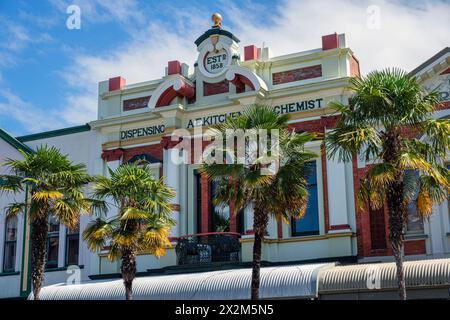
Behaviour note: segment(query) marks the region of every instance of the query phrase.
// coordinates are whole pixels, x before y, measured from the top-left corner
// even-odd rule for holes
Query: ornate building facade
[[[360,74],[359,61],[351,49],[347,47],[345,34],[323,35],[321,48],[280,56],[272,56],[270,48],[247,45],[241,48],[239,38],[217,25],[208,30],[194,42],[199,56],[193,67],[179,61],[169,61],[161,78],[128,85],[121,76],[98,83],[98,118],[86,125],[14,138],[0,130],[0,158],[20,158],[19,149],[30,152],[41,144],[56,146],[74,162],[86,164],[90,175],[108,175],[108,168],[114,169],[126,162],[142,161],[148,163],[156,178],[163,177],[166,183],[176,191],[173,216],[177,222],[171,233],[173,245],[160,260],[144,253],[138,256],[139,273],[183,272],[184,268],[194,268],[202,263],[213,269],[231,264],[244,266],[252,260],[252,207],[236,212],[233,202],[224,208],[214,206],[212,201],[215,185],[199,173],[200,159],[194,154],[181,153],[193,161],[179,164],[170,160],[175,154],[180,157],[180,151],[170,138],[173,131],[183,129],[190,134],[190,142],[204,147],[208,145],[197,134],[200,130],[238,115],[246,106],[256,103],[272,106],[277,113],[290,115],[290,128],[298,132],[306,131],[322,133],[332,130],[338,117],[327,105],[331,100],[347,103],[351,93],[347,88],[350,78]],[[266,264],[304,263],[314,261],[350,261],[381,260],[390,255],[386,214],[384,210],[364,212],[357,209],[355,197],[360,177],[364,174],[367,164],[356,156],[351,163],[328,159],[320,140],[306,146],[319,155],[310,164],[313,170],[308,179],[310,198],[305,218],[289,223],[270,219],[263,250],[263,259]],[[82,281],[116,276],[120,271],[119,262],[108,262],[106,251],[91,253],[79,236],[92,217],[83,216],[78,230],[68,230],[56,221],[51,221],[47,243],[48,259],[45,285],[65,282],[72,272],[79,272]],[[27,296],[30,289],[29,275],[30,229],[24,214],[17,219],[7,219],[0,213],[0,298]],[[410,208],[405,254],[417,256],[444,256],[450,253],[450,231],[448,203],[435,207],[433,216],[427,221],[422,221],[414,209]],[[450,53],[448,47],[412,72],[426,88],[441,90],[443,104],[436,117],[447,117],[450,113]],[[181,243],[206,244],[190,253],[182,250]],[[4,208],[12,199],[3,194],[0,198],[0,208]],[[79,270],[66,269],[72,265],[78,266]],[[230,251],[223,254],[223,245]],[[220,246],[222,255],[215,254]]]

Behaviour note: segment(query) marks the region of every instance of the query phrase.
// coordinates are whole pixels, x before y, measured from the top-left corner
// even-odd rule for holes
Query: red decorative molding
[[[162,138],[160,144],[161,145],[163,149],[171,149],[178,145],[183,139],[183,137],[179,137],[179,139],[178,141],[174,140],[172,140],[172,136],[165,136],[163,137]]]
[[[163,149],[161,144],[157,144],[153,145],[150,145],[124,149],[123,160],[124,163],[127,162],[135,156],[145,154],[147,154],[160,161],[161,163],[163,160]]]
[[[175,60],[176,61],[169,61],[168,64],[168,75],[179,74],[181,74],[181,63],[179,61]]]
[[[149,101],[151,97],[152,96],[145,96],[147,97],[143,97],[125,100],[123,102],[123,111],[129,111],[133,110],[140,109],[147,107]]]
[[[210,182],[208,178],[205,174],[201,173],[201,183],[202,187],[201,194],[201,233],[205,233],[210,231],[211,218],[210,220],[211,212],[211,208],[212,210],[210,199]]]
[[[259,58],[258,52],[259,52],[258,48],[254,45],[252,45],[244,47],[244,60],[247,61],[251,60],[255,60]]]
[[[211,83],[203,82],[203,96],[209,96],[218,94],[227,93],[229,92],[229,81],[225,80],[222,81],[217,83]]]
[[[325,146],[323,144],[321,147],[321,153],[322,175],[323,194],[324,200],[324,209],[325,231],[326,234],[329,230],[330,228],[329,217],[329,207],[328,192],[328,188],[327,167],[327,163]]]
[[[443,102],[439,104],[438,105],[436,108],[436,110],[441,110],[450,109],[450,101],[446,101],[444,102]]]
[[[352,55],[350,59],[350,76],[360,76],[360,67],[359,60],[355,57]]]
[[[177,89],[172,86],[166,89],[160,96],[156,104],[156,108],[170,105],[171,102],[177,97],[186,97],[187,99],[191,99],[196,96],[195,95],[195,88],[191,86],[184,81],[182,81],[181,87]]]
[[[322,37],[322,50],[327,50],[334,49],[339,47],[339,37],[337,33],[332,34],[323,36]]]
[[[448,74],[450,74],[450,68],[447,69],[441,73],[441,75]]]
[[[342,224],[340,225],[333,225],[329,226],[329,230],[342,230],[351,229],[350,226],[351,225],[346,224]]]
[[[235,205],[235,201],[231,201],[229,207],[230,205],[230,232],[235,232],[239,231],[237,229],[238,226],[237,223],[237,219],[238,215],[236,211]]]
[[[282,221],[279,217],[279,219],[277,219],[277,235],[278,239],[282,239],[283,237],[283,230],[282,225]]]
[[[122,90],[126,83],[126,79],[120,76],[112,78],[109,79],[109,91]]]
[[[236,74],[235,78],[229,82],[236,86],[236,93],[240,93],[245,92],[245,87],[246,85],[250,87],[252,91],[256,89],[255,88],[252,82],[246,77],[245,76]]]
[[[309,79],[313,78],[322,77],[322,65],[315,65],[313,66],[305,67],[292,70],[285,71],[272,74],[272,81],[274,85]]]
[[[120,159],[124,153],[124,150],[120,148],[116,149],[110,150],[104,150],[102,153],[101,158],[107,162],[115,161],[120,160]]]

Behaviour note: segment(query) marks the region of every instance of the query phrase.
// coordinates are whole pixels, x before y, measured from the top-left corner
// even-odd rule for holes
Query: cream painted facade
[[[228,116],[235,116],[247,106],[256,103],[273,106],[275,111],[290,114],[291,129],[326,133],[331,130],[336,117],[327,105],[332,101],[347,102],[351,93],[346,88],[351,77],[359,74],[359,63],[351,49],[346,46],[345,35],[332,34],[322,37],[322,48],[280,56],[272,56],[270,49],[252,46],[240,47],[238,39],[228,31],[216,27],[210,29],[196,41],[198,57],[194,67],[175,61],[169,62],[162,78],[134,84],[126,84],[124,78],[116,77],[99,83],[98,118],[88,125],[21,137],[16,141],[33,149],[43,144],[56,146],[74,162],[87,164],[89,174],[108,175],[108,168],[115,169],[122,163],[138,158],[148,160],[156,178],[163,176],[166,183],[176,190],[174,217],[178,224],[172,229],[173,245],[161,259],[142,253],[137,260],[138,272],[160,272],[172,268],[178,268],[175,247],[178,238],[188,235],[215,232],[211,224],[211,205],[208,193],[198,188],[200,178],[195,174],[199,164],[176,164],[169,160],[178,150],[171,145],[170,136],[175,129],[185,129],[192,133],[224,120]],[[306,146],[318,154],[315,164],[316,172],[312,179],[317,197],[312,229],[302,235],[290,224],[270,220],[266,239],[263,246],[263,261],[271,264],[325,260],[330,261],[355,260],[363,256],[358,250],[358,220],[355,207],[355,168],[363,168],[365,163],[343,163],[328,159],[321,152],[321,144],[319,140]],[[0,298],[16,297],[27,294],[27,256],[22,250],[28,250],[23,215],[18,222],[16,259],[14,272],[0,273]],[[106,252],[91,253],[80,239],[78,260],[81,281],[115,275],[120,272],[120,263],[107,261]],[[443,204],[435,221],[426,224],[428,233],[426,254],[450,252],[447,234],[449,221],[447,204]],[[229,230],[239,234],[241,246],[241,264],[252,260],[252,209],[247,207],[240,218],[230,222]],[[61,225],[59,232],[58,267],[47,271],[45,285],[67,281],[72,273],[66,270],[66,229]],[[22,156],[18,152],[19,145],[0,139],[1,158]],[[5,216],[0,214],[0,262],[3,267]],[[80,224],[80,234],[92,217],[84,216]],[[4,208],[11,199],[0,196],[0,208]],[[108,216],[116,214],[112,210]]]

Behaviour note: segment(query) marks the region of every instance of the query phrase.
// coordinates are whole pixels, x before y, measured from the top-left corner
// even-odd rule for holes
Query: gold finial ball
[[[213,27],[221,27],[222,23],[222,16],[218,13],[214,13],[211,18],[214,24]]]

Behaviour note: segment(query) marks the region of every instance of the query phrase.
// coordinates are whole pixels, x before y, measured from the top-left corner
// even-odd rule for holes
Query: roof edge
[[[449,53],[450,51],[450,47],[446,47],[440,51],[414,69],[410,72],[408,73],[412,76],[415,76],[418,72],[422,70],[427,66],[435,61],[447,53]]]
[[[224,29],[217,27],[212,27],[212,28],[208,30],[204,33],[198,38],[194,41],[197,47],[205,40],[211,36],[214,35],[222,35],[232,39],[233,40],[237,43],[241,42],[240,41],[239,39],[230,32]]]
[[[31,148],[20,141],[14,137],[4,130],[0,128],[0,139],[4,140],[5,141],[13,147],[18,150],[21,150],[27,153],[34,153],[35,151]]]
[[[21,142],[26,142],[38,140],[42,139],[55,137],[72,134],[81,132],[90,131],[92,127],[88,124],[84,124],[86,125],[83,125],[71,127],[60,129],[49,131],[42,132],[34,134],[26,135],[18,137],[16,139]]]

